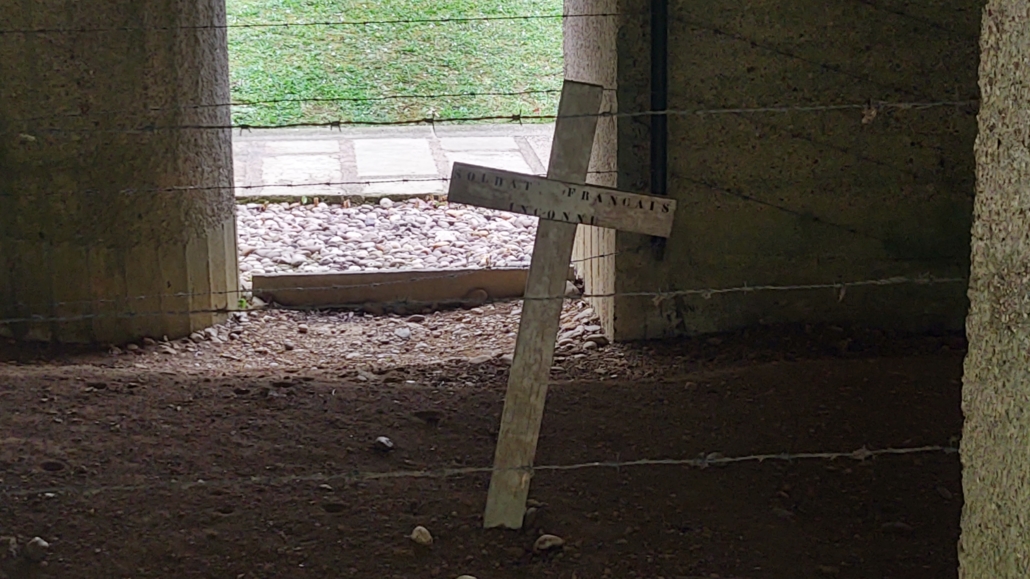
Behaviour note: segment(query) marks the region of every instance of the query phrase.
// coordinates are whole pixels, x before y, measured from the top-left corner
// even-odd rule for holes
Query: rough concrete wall
[[[616,40],[620,19],[613,17],[573,17],[565,20],[564,33],[565,75],[567,79],[597,84],[606,87],[601,110],[616,111],[618,107],[615,89],[617,76],[617,49]],[[579,228],[573,258],[578,273],[583,277],[587,295],[606,295],[614,292],[615,232],[605,229],[585,226]],[[617,120],[613,118],[601,118],[595,140],[588,182],[606,186],[615,186],[617,182]],[[568,15],[611,14],[618,11],[617,0],[565,0],[564,11]],[[590,300],[604,327],[609,329],[613,326],[614,302],[613,298],[596,298]]]
[[[861,109],[677,115],[670,118],[670,194],[680,202],[675,230],[662,257],[642,250],[617,257],[616,291],[620,292],[831,283],[928,273],[938,277],[964,277],[968,269],[968,242],[974,183],[975,106],[879,110],[871,120]],[[981,0],[910,1],[889,3],[764,0],[743,4],[726,0],[678,0],[670,6],[670,108],[692,110],[848,104],[875,101],[904,102],[962,101],[977,98],[978,28]],[[637,339],[727,330],[752,324],[800,321],[832,321],[908,329],[961,328],[967,307],[963,284],[929,286],[913,285],[848,289],[842,301],[836,290],[773,292],[687,297],[655,303],[649,298],[621,298],[616,302],[615,339]],[[619,46],[619,104],[623,111],[646,108],[648,94],[646,30],[622,35]],[[620,187],[647,191],[648,127],[643,121],[619,124]],[[627,251],[647,246],[647,238],[619,233],[616,250]],[[646,3],[637,2],[636,12],[646,11]]]
[[[0,0],[0,21],[5,29],[83,29],[88,31],[0,35],[0,209],[0,318],[73,318],[67,322],[0,324],[1,333],[27,339],[118,342],[144,336],[179,336],[216,321],[213,314],[160,313],[223,308],[234,301],[237,281],[230,130],[183,129],[189,125],[227,125],[230,121],[228,106],[198,106],[229,102],[227,46],[224,0],[163,0],[143,3],[132,0]],[[183,191],[147,191],[170,187],[202,187]]]
[[[965,501],[959,549],[962,579],[1020,579],[1030,577],[1030,361],[1030,227],[1027,217],[1030,207],[1030,3],[1025,0],[992,0],[984,13],[982,38],[980,131],[976,144],[977,180],[967,332],[970,344],[965,366],[963,408],[966,419],[961,447]]]

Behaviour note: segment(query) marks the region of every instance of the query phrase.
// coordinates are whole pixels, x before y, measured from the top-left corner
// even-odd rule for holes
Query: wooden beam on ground
[[[502,527],[517,529],[522,527],[534,459],[537,446],[565,290],[566,273],[570,263],[577,226],[573,223],[541,219],[538,229],[525,294],[525,300],[507,391],[484,518],[485,528]],[[563,87],[548,173],[548,179],[575,184],[585,183],[595,136],[603,89],[599,86],[567,81]]]
[[[266,302],[297,308],[357,308],[379,313],[385,312],[410,313],[462,305],[475,305],[484,301],[520,298],[525,291],[529,269],[499,269],[408,271],[388,271],[332,274],[298,274],[258,275],[253,278],[253,294]],[[563,284],[570,270],[566,265],[562,279]]]

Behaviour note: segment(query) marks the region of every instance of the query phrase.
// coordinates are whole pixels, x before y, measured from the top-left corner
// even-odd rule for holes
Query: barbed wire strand
[[[497,91],[429,94],[398,94],[369,97],[317,97],[301,98],[297,97],[263,100],[249,100],[204,104],[187,104],[164,107],[149,107],[141,110],[149,113],[167,111],[201,110],[213,108],[238,107],[279,104],[328,103],[354,103],[377,102],[393,100],[436,100],[450,98],[505,97],[528,96],[546,94],[560,94],[561,88],[533,89],[518,91]],[[11,123],[28,122],[58,118],[87,118],[95,116],[126,115],[126,110],[117,110],[58,113],[10,120]],[[547,77],[563,77],[562,72],[551,75],[537,75]],[[606,87],[605,91],[614,91]]]
[[[673,110],[660,112],[650,111],[635,113],[600,113],[593,115],[571,115],[567,117],[592,116],[610,117],[615,116],[636,117],[663,114],[690,115],[743,114],[828,111],[837,110],[860,110],[867,111],[871,108],[891,108],[903,110],[916,110],[944,106],[969,106],[980,101],[950,101],[894,103],[879,102],[875,103],[830,105],[783,106],[773,107]],[[412,178],[385,180],[364,180],[290,184],[235,185],[230,188],[236,191],[275,188],[285,188],[289,189],[323,187],[369,186],[374,184],[448,182],[450,178],[444,177],[434,178]],[[231,187],[220,186],[177,186],[159,188],[121,189],[119,194],[224,190]],[[744,200],[758,202],[796,216],[801,214],[797,211],[787,208],[702,181],[695,183]],[[852,227],[833,223],[821,218],[814,218],[815,222],[856,234],[861,234]],[[0,197],[13,198],[26,195],[2,194]],[[96,190],[82,190],[80,194],[96,194]],[[435,122],[442,119],[423,119],[424,122]],[[879,240],[874,236],[863,234],[863,236]],[[612,172],[590,172],[594,174],[610,173]],[[321,126],[337,126],[331,123]],[[27,136],[30,140],[35,137]]]
[[[435,116],[391,121],[367,121],[348,119],[320,122],[302,122],[275,124],[252,124],[240,123],[218,124],[185,124],[170,126],[146,126],[134,128],[112,128],[66,129],[56,128],[36,129],[40,133],[104,133],[135,134],[177,130],[235,130],[244,131],[307,128],[341,129],[350,126],[403,126],[500,121],[515,123],[583,118],[620,119],[645,118],[657,116],[704,116],[730,114],[778,114],[802,112],[827,112],[852,110],[865,111],[890,109],[899,110],[925,110],[944,107],[963,107],[979,105],[979,99],[957,100],[897,102],[881,101],[818,105],[796,105],[703,109],[670,109],[659,111],[620,112],[608,111],[598,113],[565,115],[549,114],[503,114],[457,117],[439,117]],[[23,133],[30,141],[34,136]]]
[[[598,461],[560,465],[525,466],[500,469],[492,467],[471,467],[394,471],[360,471],[330,474],[292,475],[277,477],[246,477],[215,479],[197,479],[189,481],[170,480],[131,485],[83,486],[51,486],[26,489],[9,485],[0,486],[0,494],[12,497],[67,494],[90,496],[107,493],[164,490],[190,491],[188,490],[240,486],[274,486],[299,483],[352,483],[398,479],[441,479],[498,472],[562,472],[592,469],[615,469],[653,467],[686,467],[702,469],[754,462],[780,461],[791,462],[806,460],[828,460],[849,459],[861,462],[884,456],[902,456],[920,454],[957,454],[959,449],[952,446],[922,446],[899,448],[869,449],[865,447],[849,452],[837,452],[777,453],[727,457],[720,453],[702,453],[696,458],[672,459],[645,459],[625,461]]]
[[[118,190],[117,194],[168,193],[200,191],[235,190],[247,190],[284,188],[291,189],[322,187],[366,186],[388,184],[450,182],[450,177],[428,177],[424,178],[398,178],[394,179],[315,182],[220,186],[178,186],[147,188],[129,188]],[[329,193],[325,195],[314,194],[309,196],[332,200],[338,197],[344,197],[348,200],[358,200],[385,196],[389,198],[390,194],[370,196],[362,194]],[[413,194],[411,199],[424,199],[428,197],[446,197],[446,191]],[[0,194],[0,198],[19,198],[32,197],[33,194],[18,193],[20,194]],[[588,171],[588,174],[595,175],[617,174],[618,170],[607,170],[603,171]],[[85,189],[71,193],[95,195],[100,192],[94,189]],[[248,204],[246,196],[241,196],[236,198],[239,204]],[[254,203],[265,203],[259,200],[263,196],[256,195]],[[55,197],[62,194],[47,194]],[[275,197],[274,193],[264,197]],[[534,176],[543,177],[542,173]],[[605,187],[601,185],[594,185],[598,187]]]
[[[845,298],[848,288],[912,285],[926,286],[969,282],[964,277],[938,278],[928,275],[916,277],[897,277],[829,283],[786,285],[746,285],[734,287],[655,291],[591,293],[572,296],[526,296],[506,298],[493,298],[474,302],[478,306],[491,304],[536,301],[576,301],[582,299],[598,299],[624,297],[649,297],[656,306],[667,300],[678,297],[697,296],[707,299],[721,295],[797,291],[836,290],[840,303]],[[159,316],[178,316],[198,314],[231,314],[238,311],[249,311],[226,306],[218,308],[205,308],[163,311],[127,312],[110,312],[47,317],[39,315],[0,319],[0,325],[40,323],[74,322],[108,318],[126,319]],[[426,307],[444,304],[462,304],[470,301],[462,298],[429,301],[411,300],[402,300],[390,302],[372,302],[381,307]],[[287,307],[276,305],[270,309],[314,311],[359,309],[368,303],[322,304],[316,307]],[[349,285],[336,287],[321,287],[275,288],[268,291],[317,291],[359,289],[363,285]],[[470,271],[430,278],[436,280],[471,275]],[[210,292],[210,295],[252,293],[242,290],[227,292]],[[410,283],[406,280],[398,283]]]
[[[828,220],[824,218],[751,196],[747,194],[701,180],[684,177],[679,177],[683,180],[735,198],[772,208],[794,217],[806,220],[816,224],[840,230],[864,238],[885,243],[885,240],[875,235],[861,231],[853,227]],[[403,179],[379,181],[358,181],[273,185],[257,185],[235,186],[231,189],[241,190],[283,187],[291,188],[296,187],[363,185],[394,183],[449,182],[449,177]],[[360,194],[329,194],[331,196],[344,197],[346,201],[354,200],[359,201],[364,199]],[[589,171],[588,174],[611,174],[619,171]],[[445,192],[425,193],[427,197],[441,196],[446,197]],[[0,198],[11,197],[22,198],[26,195],[8,194],[0,194]],[[171,187],[157,190],[164,192],[172,192],[184,189]],[[228,187],[206,187],[207,190],[228,189]],[[261,202],[260,196],[254,196],[253,204]],[[125,194],[133,190],[122,190],[119,194]],[[312,198],[319,198],[319,195],[312,194]],[[274,198],[274,194],[266,196]],[[237,197],[237,202],[242,200]]]
[[[356,289],[367,289],[446,279],[459,279],[463,277],[479,275],[483,272],[527,268],[484,268],[451,272],[444,270],[433,272],[421,272],[427,275],[392,281],[368,282],[363,284],[333,285],[314,288],[307,286],[288,288],[276,288],[276,291],[314,291]],[[116,304],[137,301],[157,299],[175,299],[243,294],[253,294],[254,289],[241,289],[239,290],[226,290],[207,292],[180,292],[132,296],[92,300],[79,300],[52,302],[48,304],[52,307],[80,306],[94,304]],[[639,253],[650,249],[648,245],[636,248],[604,253],[598,255],[570,260],[570,265],[575,265],[622,255]],[[402,273],[405,270],[377,270],[368,272],[360,272],[356,275],[367,274]],[[301,275],[310,274],[309,272],[283,272],[282,275]],[[346,271],[336,275],[349,275]],[[16,303],[21,307],[25,307],[25,303]]]
[[[470,23],[498,21],[519,21],[580,18],[602,18],[619,16],[621,13],[607,12],[602,13],[494,15],[412,19],[408,18],[355,21],[338,20],[334,21],[268,22],[237,23],[220,25],[194,25],[158,27],[134,26],[88,28],[84,27],[15,29],[0,29],[0,35],[27,34],[67,34],[125,32],[171,31],[184,30],[192,31],[209,30],[219,31],[232,29],[322,27],[387,25]]]

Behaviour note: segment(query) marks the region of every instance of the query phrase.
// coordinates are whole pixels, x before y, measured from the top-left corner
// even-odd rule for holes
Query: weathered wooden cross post
[[[602,87],[567,80],[563,86],[547,178],[454,163],[448,196],[449,201],[514,212],[540,217],[525,293],[525,300],[510,374],[483,526],[521,529],[543,412],[571,257],[578,223],[666,237],[671,231],[676,202],[668,198],[635,194],[585,184],[601,105]]]

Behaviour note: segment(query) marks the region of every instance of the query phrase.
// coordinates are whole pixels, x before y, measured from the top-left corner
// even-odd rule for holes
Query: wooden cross
[[[567,81],[563,85],[547,178],[454,163],[448,196],[450,201],[540,217],[525,293],[525,298],[500,428],[484,520],[484,527],[522,528],[533,465],[565,293],[567,275],[578,224],[591,225],[665,237],[670,233],[676,205],[674,200],[585,185],[600,110],[603,88],[596,85]]]

